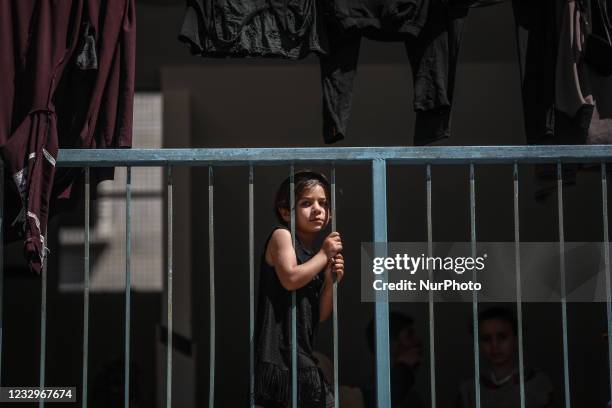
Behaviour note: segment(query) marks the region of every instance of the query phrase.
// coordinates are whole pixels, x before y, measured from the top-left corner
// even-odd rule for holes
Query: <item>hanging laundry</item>
[[[235,0],[187,0],[187,9],[179,36],[180,40],[189,44],[192,54],[208,57],[245,57],[250,56],[281,57],[291,59],[300,59],[312,52],[326,53],[326,39],[323,29],[322,3],[326,0],[255,0],[251,1]]]
[[[612,77],[603,75],[585,58],[585,40],[592,31],[590,20],[596,21],[600,11],[598,4],[605,5],[607,0],[545,0],[535,3],[528,0],[513,0],[515,13],[521,73],[526,134],[528,143],[533,144],[583,144],[589,141],[590,128],[593,124],[597,129],[592,132],[601,135],[603,125],[600,120],[610,117]],[[596,111],[597,120],[592,121]]]
[[[333,18],[329,30],[330,50],[328,56],[320,56],[323,96],[323,135],[326,143],[333,143],[343,139],[346,135],[350,113],[354,79],[356,75],[360,44],[362,36],[377,40],[404,42],[412,70],[414,85],[414,108],[417,114],[414,144],[423,145],[448,137],[450,133],[450,114],[458,55],[464,23],[468,13],[468,7],[463,5],[458,6],[442,0],[391,0],[382,2],[370,0],[334,0],[333,4]]]
[[[593,113],[587,134],[587,144],[612,144],[612,76],[602,77],[597,73],[590,71],[590,78],[595,104],[593,108]]]
[[[581,6],[590,16],[590,25],[586,27],[586,32],[584,48],[585,48],[584,57],[587,62],[599,73],[604,76],[608,76],[612,75],[612,0],[590,0]]]
[[[567,1],[559,7],[559,44],[557,55],[555,78],[555,138],[563,143],[583,144],[586,140],[594,109],[594,101],[590,86],[589,73],[583,56],[583,52],[586,18],[582,9],[576,1]]]
[[[535,2],[528,0],[513,0],[513,4],[517,36],[517,43],[519,58],[519,65],[522,84],[522,93],[524,117],[527,140],[529,144],[545,144],[546,139],[554,135],[554,109],[556,56],[558,47],[557,24],[557,0],[543,0]]]
[[[612,144],[612,0],[590,0],[591,10],[587,15],[591,15],[590,33],[584,38],[584,56],[590,91],[594,103],[593,114],[587,135],[587,144]]]
[[[429,0],[389,0],[385,1],[375,0],[333,0],[332,4],[334,16],[342,28],[346,32],[356,31],[356,34],[385,37],[392,39],[397,38],[397,34],[407,34],[418,35],[425,23]]]
[[[607,3],[612,4],[609,0],[545,0],[535,3],[528,0],[513,0],[516,22],[522,84],[523,104],[527,142],[531,144],[557,145],[566,144],[607,144],[612,142],[612,76],[602,74],[597,68],[597,57],[587,58],[585,47],[590,34],[606,29],[600,17],[601,7],[605,9]],[[539,188],[536,194],[540,199],[556,189],[556,165],[539,165],[536,170]],[[564,165],[564,184],[574,184],[580,165]],[[600,37],[607,34],[599,32]],[[605,59],[605,55],[598,56]]]
[[[494,5],[500,3],[510,1],[508,0],[450,0],[449,3],[456,7],[461,6],[466,6],[472,8],[482,7]]]
[[[55,168],[59,148],[131,148],[135,57],[135,0],[79,0],[56,2],[32,0],[0,1],[0,77],[3,81],[0,91],[0,153],[8,173],[4,201],[7,240],[24,239],[26,256],[31,270],[39,273],[47,253],[46,234],[48,218],[68,201],[79,199],[75,194],[82,184],[82,169]],[[112,169],[92,169],[92,183],[113,177]]]

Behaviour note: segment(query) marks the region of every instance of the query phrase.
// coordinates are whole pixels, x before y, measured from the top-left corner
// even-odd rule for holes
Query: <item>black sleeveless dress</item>
[[[274,268],[265,261],[265,249],[261,259],[261,269],[255,335],[255,403],[266,408],[286,408],[291,400],[291,293],[282,286]],[[313,346],[319,319],[319,297],[324,281],[324,274],[323,270],[306,285],[296,291],[297,318],[298,408],[324,408],[333,407],[334,399],[330,385],[326,382],[313,354]],[[299,265],[312,258],[314,254],[303,247],[296,238],[296,254]],[[287,228],[282,225],[274,229]],[[272,233],[266,242],[266,249]]]

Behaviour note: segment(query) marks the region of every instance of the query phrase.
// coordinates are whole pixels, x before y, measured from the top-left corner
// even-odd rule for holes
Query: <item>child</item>
[[[493,307],[480,313],[478,318],[480,351],[484,358],[485,370],[481,370],[481,382],[480,395],[482,408],[489,408],[520,407],[520,375],[518,371],[517,351],[517,321],[511,312],[501,307]],[[525,390],[525,403],[527,408],[549,408],[553,406],[553,389],[551,381],[545,373],[539,370],[527,368],[524,370]],[[463,384],[460,391],[459,408],[475,408],[474,381],[472,380]]]
[[[340,235],[336,232],[329,234],[318,251],[312,250],[315,240],[328,224],[330,219],[330,200],[329,183],[323,175],[309,171],[301,171],[294,174],[295,190],[295,249],[293,245],[289,228],[291,216],[289,178],[282,183],[276,195],[275,210],[281,225],[276,227],[267,240],[261,262],[261,272],[255,338],[255,393],[254,398],[256,406],[266,408],[288,408],[291,402],[291,305],[292,291],[296,292],[297,318],[297,363],[298,397],[297,406],[301,408],[324,408],[333,407],[334,401],[332,390],[317,366],[317,362],[313,355],[314,336],[319,322],[327,319],[332,311],[332,274],[336,274],[338,283],[343,279],[344,267]]]

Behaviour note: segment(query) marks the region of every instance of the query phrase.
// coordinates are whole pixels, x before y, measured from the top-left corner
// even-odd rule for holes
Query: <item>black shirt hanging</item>
[[[281,57],[291,59],[301,59],[311,52],[324,53],[326,49],[325,36],[323,32],[321,0],[187,0],[187,8],[179,39],[189,44],[192,53],[207,57],[245,57],[250,56]]]

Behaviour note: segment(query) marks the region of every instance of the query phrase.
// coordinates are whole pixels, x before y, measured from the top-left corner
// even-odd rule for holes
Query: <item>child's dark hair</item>
[[[389,311],[389,333],[390,341],[398,340],[401,332],[404,328],[412,326],[414,322],[412,318],[404,314],[393,311]],[[371,353],[375,353],[375,335],[374,330],[375,322],[373,318],[368,324],[366,330],[366,337],[369,349]]]
[[[330,189],[330,184],[326,177],[320,173],[308,170],[301,170],[295,173],[294,172],[295,196],[296,202],[305,193],[318,185],[322,187],[325,193],[329,206],[329,201],[331,196]],[[279,221],[283,224],[287,224],[280,211],[282,209],[290,210],[290,179],[288,176],[281,184],[276,194],[274,210]]]
[[[503,307],[497,306],[486,309],[479,313],[478,320],[479,325],[485,321],[492,320],[500,320],[506,322],[510,324],[514,335],[516,335],[518,331],[518,325],[516,316],[513,312]],[[470,325],[469,331],[473,334],[473,325]]]

